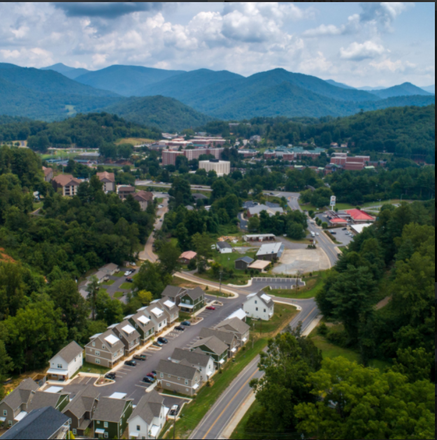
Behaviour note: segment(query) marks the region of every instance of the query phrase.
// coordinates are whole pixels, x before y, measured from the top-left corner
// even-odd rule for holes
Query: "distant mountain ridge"
[[[348,89],[357,89],[355,88],[350,86],[343,83],[338,82],[331,79],[329,79],[324,81],[328,83],[337,87]]]
[[[374,90],[371,92],[382,99],[399,96],[405,96],[422,95],[424,96],[431,95],[430,93],[406,81],[405,83],[392,87],[379,90]]]
[[[68,78],[73,79],[77,78],[79,76],[89,72],[89,70],[82,68],[75,68],[67,66],[62,63],[58,63],[51,66],[41,68],[41,70],[52,70],[57,72],[60,73]]]

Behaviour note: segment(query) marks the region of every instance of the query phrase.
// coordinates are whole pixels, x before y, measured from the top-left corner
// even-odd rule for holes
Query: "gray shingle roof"
[[[113,330],[118,335],[120,339],[124,339],[128,342],[131,342],[141,337],[140,336],[139,334],[128,320],[124,320],[116,326]],[[124,332],[123,328],[127,326],[131,327],[135,330],[134,331],[130,333]]]
[[[261,290],[257,292],[255,296],[256,296],[268,306],[269,306],[273,303],[273,299],[262,290]],[[267,300],[262,297],[263,295],[268,297],[271,299]]]
[[[161,294],[162,297],[167,296],[170,298],[174,298],[173,299],[180,295],[180,294],[186,290],[187,289],[175,286],[168,285]]]
[[[220,328],[225,326],[228,325],[241,335],[245,334],[250,328],[250,326],[241,320],[235,317],[236,318],[227,319],[223,321],[216,326],[216,328],[220,329]]]
[[[194,378],[198,370],[192,366],[174,363],[168,360],[160,360],[160,361],[156,370],[159,373],[169,374],[191,380]]]
[[[204,297],[205,293],[200,287],[197,287],[193,289],[188,289],[186,293],[192,300],[195,300],[201,297]]]
[[[211,357],[200,350],[199,349],[200,353],[198,352],[186,350],[179,348],[175,348],[172,355],[171,354],[171,359],[180,361],[184,359],[193,365],[198,365],[198,366],[206,368]]]
[[[1,439],[20,439],[24,440],[33,439],[49,439],[67,422],[69,418],[60,412],[49,406],[35,410],[31,412],[19,422],[10,428],[6,433],[2,435]]]
[[[202,338],[207,338],[211,336],[215,336],[220,340],[229,346],[231,345],[234,340],[235,336],[232,332],[215,329],[206,328],[202,328],[200,334],[198,335]]]
[[[99,403],[91,420],[97,420],[118,423],[120,422],[121,415],[123,414],[124,409],[127,402],[132,401],[129,399],[118,399],[107,397],[102,397],[99,399]]]
[[[98,399],[100,395],[100,391],[92,385],[88,385],[87,387],[81,389],[64,409],[63,412],[69,411],[78,418],[78,419],[82,417],[85,412],[91,411],[94,403],[95,399]]]
[[[103,271],[109,274],[109,273],[114,271],[118,269],[118,265],[117,265],[113,263],[110,263],[100,268],[100,271]]]
[[[145,393],[141,398],[128,420],[128,422],[132,419],[137,416],[141,417],[146,423],[150,425],[154,417],[159,417],[161,409],[164,404],[164,398],[160,395],[154,390],[149,393]]]
[[[97,337],[97,338],[101,340],[103,344],[105,344],[106,348],[112,353],[116,352],[121,349],[124,349],[124,345],[122,341],[120,340],[113,344],[111,344],[104,338],[111,335],[116,336],[112,330],[108,328],[108,330]],[[92,342],[92,339],[87,345],[91,346]]]
[[[246,256],[239,258],[234,261],[243,261],[247,263],[248,264],[252,263],[254,260],[251,258],[247,256]]]
[[[28,407],[28,411],[30,411],[41,408],[49,406],[56,408],[60,399],[66,395],[71,394],[67,392],[59,393],[49,393],[42,391],[36,391],[33,397],[29,406]]]
[[[219,241],[221,242],[217,242],[217,247],[221,249],[232,248],[232,246],[228,243],[225,241]]]
[[[36,391],[39,389],[39,385],[31,378],[27,378],[22,381],[11,393],[4,398],[2,402],[6,403],[10,407],[14,410],[18,408],[23,404],[28,402],[32,391]]]
[[[83,350],[81,346],[79,345],[74,341],[72,341],[66,346],[57,353],[54,357],[59,356],[63,359],[68,363],[69,363],[80,354],[84,351]]]
[[[203,345],[207,347],[215,354],[219,355],[223,354],[223,352],[228,350],[228,346],[220,340],[215,336],[210,336],[210,337],[198,340],[197,342],[192,345],[192,348],[196,348],[201,346]]]

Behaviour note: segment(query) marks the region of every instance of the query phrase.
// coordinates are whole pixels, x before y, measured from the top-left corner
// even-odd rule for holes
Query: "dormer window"
[[[103,345],[102,343],[102,349],[105,349],[106,348],[104,343]]]

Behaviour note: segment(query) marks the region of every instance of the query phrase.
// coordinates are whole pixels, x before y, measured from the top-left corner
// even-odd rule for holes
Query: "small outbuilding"
[[[216,246],[218,251],[223,254],[224,253],[232,253],[232,246],[228,243],[224,241],[220,241],[222,242],[218,242]]]
[[[241,257],[236,260],[235,261],[235,269],[242,270],[243,270],[247,269],[250,264],[254,261],[253,259],[247,256],[243,256],[245,257]]]
[[[186,251],[181,254],[179,258],[179,261],[184,264],[187,264],[197,256],[197,253],[193,251]]]
[[[265,244],[261,246],[256,255],[257,258],[263,260],[268,260],[273,261],[278,259],[281,257],[284,250],[284,244],[280,242],[276,242],[276,243]]]
[[[252,270],[256,270],[260,272],[262,272],[272,263],[268,260],[256,260],[248,266],[248,269]]]

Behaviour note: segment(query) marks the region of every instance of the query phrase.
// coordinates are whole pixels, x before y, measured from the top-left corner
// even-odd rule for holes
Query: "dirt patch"
[[[279,274],[295,275],[299,272],[307,273],[325,270],[329,269],[329,261],[324,252],[319,249],[285,249],[278,264],[272,269],[272,273]]]
[[[2,248],[0,248],[0,262],[4,262],[17,263],[13,258],[6,254],[4,249]]]

